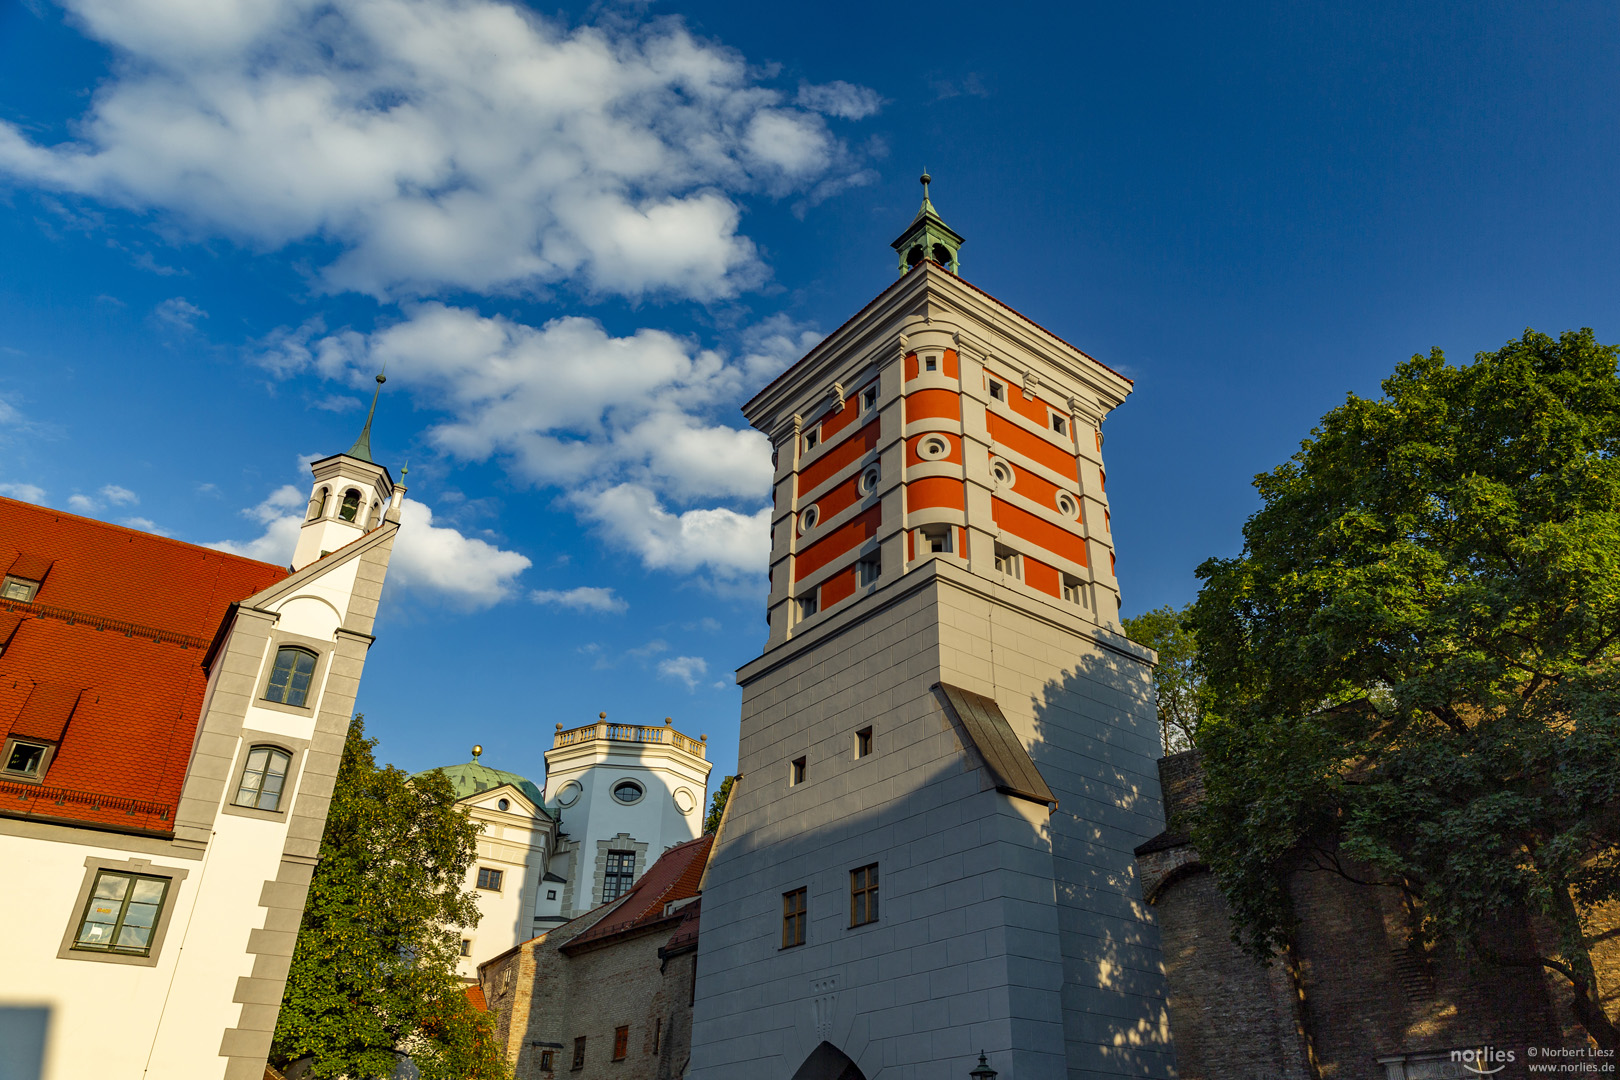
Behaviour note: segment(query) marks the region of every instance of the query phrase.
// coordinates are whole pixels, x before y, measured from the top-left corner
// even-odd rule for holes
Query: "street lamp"
[[[981,1050],[978,1066],[970,1071],[969,1075],[972,1080],[995,1080],[998,1074],[996,1070],[988,1066],[985,1053]]]

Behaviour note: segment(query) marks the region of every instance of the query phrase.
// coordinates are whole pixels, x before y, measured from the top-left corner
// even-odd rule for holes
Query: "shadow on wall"
[[[1165,827],[1156,767],[1160,744],[1149,668],[1144,662],[1101,648],[1043,686],[1029,701],[1035,725],[1028,752],[1060,801],[1045,827],[1054,862],[1057,900],[1065,942],[1065,1024],[1071,1064],[1107,1071],[1141,1069],[1140,1052],[1171,1054],[1171,1030],[1159,932],[1138,881],[1134,848]],[[1156,1003],[1146,1016],[1127,1002],[1145,997]],[[1075,924],[1079,912],[1097,912],[1082,929]],[[1098,1055],[1095,1062],[1076,1062],[1075,1053]],[[1108,999],[1117,1000],[1122,1008],[1107,1008]]]
[[[51,1016],[51,1007],[43,1006],[0,1006],[0,1080],[41,1080],[44,1074],[44,1057]]]

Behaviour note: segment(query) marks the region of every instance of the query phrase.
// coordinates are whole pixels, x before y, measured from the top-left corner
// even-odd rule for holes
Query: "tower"
[[[923,208],[900,239],[901,277],[743,407],[776,448],[768,637],[763,654],[737,671],[743,692],[738,773],[705,882],[690,1075],[698,1079],[910,1080],[967,1073],[980,1049],[1008,1080],[1118,1076],[1169,1077],[1173,1067],[1157,938],[1133,877],[1133,849],[1163,828],[1153,769],[1159,745],[1151,689],[1152,653],[1122,636],[1099,424],[1131,391],[1130,381],[955,275],[961,237],[945,225],[925,193]]]
[[[386,510],[395,498],[395,488],[388,470],[372,460],[370,442],[371,427],[385,376],[379,373],[373,400],[362,432],[348,451],[317,460],[311,464],[314,481],[304,523],[301,527],[291,566],[295,571],[352,542],[380,525]],[[402,496],[405,489],[399,487],[397,495]]]

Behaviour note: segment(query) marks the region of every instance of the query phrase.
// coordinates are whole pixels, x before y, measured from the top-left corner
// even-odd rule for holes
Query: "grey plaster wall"
[[[1077,619],[1068,627],[1019,613],[968,572],[923,568],[863,602],[864,611],[834,634],[792,641],[744,669],[739,781],[705,889],[693,1026],[692,1077],[702,1080],[787,1080],[822,1039],[842,1049],[869,1079],[906,1080],[965,1075],[982,1047],[1006,1080],[1173,1075],[1157,937],[1135,883],[1132,849],[1162,828],[1153,773],[1156,731],[1143,662],[1109,655]],[[952,725],[932,686],[941,680],[995,697],[1061,801],[1058,811],[997,793]],[[849,927],[849,870],[874,861],[880,865],[880,920],[865,927]],[[808,888],[807,944],[781,949],[781,894]],[[872,726],[875,753],[854,759],[854,732]],[[807,758],[806,782],[789,787],[789,762]]]

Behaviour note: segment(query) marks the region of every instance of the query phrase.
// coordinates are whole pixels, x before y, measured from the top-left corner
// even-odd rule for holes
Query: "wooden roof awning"
[[[998,791],[1011,796],[1045,804],[1054,809],[1057,801],[1023,744],[1011,727],[995,700],[948,684],[938,683],[938,689],[942,691],[957,719],[974,744]]]

